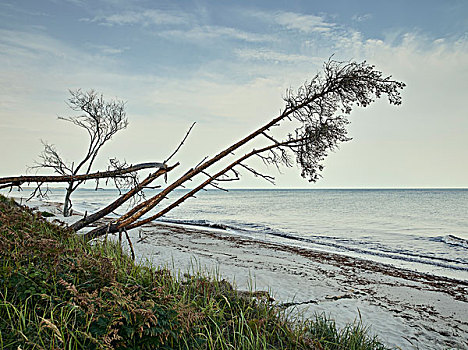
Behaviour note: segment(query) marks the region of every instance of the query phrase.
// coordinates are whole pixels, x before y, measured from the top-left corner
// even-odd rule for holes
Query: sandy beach
[[[177,273],[193,272],[200,269],[212,273],[216,273],[242,290],[253,289],[266,292],[282,307],[304,317],[312,317],[316,313],[324,313],[335,319],[339,326],[361,319],[364,325],[369,326],[371,333],[377,334],[389,346],[404,349],[468,349],[468,282],[398,269],[391,266],[330,253],[304,249],[251,239],[218,229],[209,229],[161,223],[154,223],[140,229],[130,230],[129,234],[137,260],[157,266],[165,266]],[[59,214],[57,207],[43,202],[32,202],[27,205]],[[78,218],[74,216],[65,221],[72,222]],[[128,243],[124,241],[124,247],[128,250]],[[118,239],[114,234],[110,239]],[[61,219],[57,215],[53,220]]]

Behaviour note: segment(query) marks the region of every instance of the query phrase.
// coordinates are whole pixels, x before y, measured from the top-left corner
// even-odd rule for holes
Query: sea
[[[160,221],[224,230],[228,233],[276,243],[329,252],[375,261],[401,268],[468,281],[468,189],[236,189],[226,192],[214,189],[202,191],[162,217]],[[96,190],[79,188],[73,195],[74,210],[91,213],[112,201],[119,193],[113,189]],[[63,201],[64,191],[52,188],[48,201]],[[187,190],[175,190],[164,203],[170,204]]]

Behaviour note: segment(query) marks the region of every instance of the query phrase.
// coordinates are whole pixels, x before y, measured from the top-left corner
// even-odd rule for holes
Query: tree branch
[[[0,184],[8,184],[8,186],[17,186],[26,183],[54,182],[54,183],[83,181],[88,180],[104,178],[117,177],[133,172],[151,168],[163,168],[165,164],[157,162],[152,162],[150,163],[143,163],[130,166],[124,169],[91,173],[92,174],[72,175],[65,175],[61,176],[55,175],[47,176],[37,175],[13,177],[8,177],[0,178]]]
[[[188,137],[192,129],[196,123],[197,122],[193,122],[189,129],[188,130],[185,136],[179,144],[177,148],[175,150],[164,162],[164,164],[168,164],[166,163],[177,153],[184,143]]]

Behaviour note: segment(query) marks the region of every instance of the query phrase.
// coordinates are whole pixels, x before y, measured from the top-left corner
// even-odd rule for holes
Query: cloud
[[[235,52],[238,57],[245,60],[269,61],[277,63],[290,63],[297,64],[310,62],[317,63],[322,62],[322,58],[297,54],[289,54],[267,49],[239,49],[235,51]]]
[[[251,32],[227,26],[207,25],[201,24],[201,19],[190,13],[182,12],[173,12],[156,9],[146,9],[138,11],[129,11],[91,18],[82,18],[81,21],[95,23],[106,26],[126,26],[137,25],[145,27],[156,27],[153,33],[157,36],[179,40],[202,41],[216,39],[231,39],[254,43],[267,42],[272,42],[276,40],[272,35]]]
[[[263,34],[259,34],[240,30],[235,28],[218,26],[212,26],[207,25],[203,26],[197,26],[184,30],[167,30],[156,33],[159,36],[170,38],[175,38],[183,40],[198,41],[203,41],[211,39],[224,39],[222,38],[232,39],[255,43],[268,42],[273,42],[277,40],[274,36]]]
[[[305,33],[318,32],[327,32],[331,30],[336,24],[327,22],[326,22],[324,18],[319,16],[311,15],[300,14],[291,12],[281,12],[274,15],[273,18],[277,23],[284,27],[288,29],[294,30],[298,30]]]
[[[109,68],[114,65],[115,61],[108,57],[109,54],[115,54],[123,50],[104,45],[94,45],[95,49],[88,51],[81,49],[63,42],[52,37],[43,32],[34,31],[32,32],[13,30],[0,29],[0,63],[3,64],[3,71],[7,71],[8,68],[29,71],[37,69],[42,72],[46,69],[56,70],[64,68],[71,69],[75,70],[79,67],[87,68],[100,66]],[[93,44],[86,45],[91,48]]]
[[[35,155],[41,137],[79,152],[83,138],[81,134],[71,139],[66,129],[57,130],[54,116],[66,114],[66,88],[94,88],[108,97],[117,96],[127,101],[131,125],[125,136],[135,144],[133,149],[115,143],[110,152],[122,153],[132,161],[155,156],[140,151],[166,145],[192,121],[200,121],[193,135],[195,142],[184,164],[191,164],[200,152],[204,155],[217,150],[230,140],[241,137],[252,128],[278,112],[282,105],[281,95],[290,86],[295,87],[315,74],[318,62],[336,52],[336,59],[367,59],[385,73],[390,73],[409,84],[404,93],[403,107],[393,108],[381,103],[353,116],[352,134],[356,139],[333,159],[321,186],[404,186],[424,178],[428,185],[442,186],[453,184],[466,185],[466,166],[444,161],[449,157],[462,159],[467,148],[466,133],[468,122],[463,113],[468,79],[468,51],[466,37],[455,40],[448,38],[425,38],[419,33],[397,34],[398,40],[368,38],[364,33],[328,21],[324,17],[285,12],[263,14],[263,20],[271,24],[269,33],[238,27],[201,25],[199,19],[183,13],[171,13],[174,17],[160,17],[167,12],[140,10],[90,19],[96,23],[115,26],[154,26],[152,33],[167,38],[197,42],[214,41],[213,45],[223,42],[223,50],[230,50],[230,60],[208,56],[195,67],[164,66],[177,72],[171,77],[158,76],[159,70],[154,69],[146,75],[122,69],[132,64],[121,52],[126,49],[107,45],[89,44],[80,49],[69,43],[55,39],[46,32],[0,30],[0,127],[6,136],[17,139],[22,148],[21,155],[4,159],[10,169],[19,169]],[[399,183],[392,179],[393,169],[401,168],[402,160],[410,165]],[[297,185],[295,176],[281,184]],[[453,179],[447,179],[443,169],[437,165],[442,164]],[[424,158],[417,167],[410,167],[411,163]],[[8,148],[7,140],[0,140],[3,148]],[[156,41],[150,36],[146,36],[149,45]],[[10,132],[23,128],[29,133]],[[375,174],[374,181],[366,174]]]
[[[32,16],[51,17],[49,16],[51,15],[41,11],[30,10],[20,7],[16,4],[14,4],[6,2],[2,2],[1,4],[0,2],[0,7],[4,7],[3,8],[0,12],[0,16],[11,17],[13,13],[18,13],[23,15]]]
[[[369,13],[365,13],[367,14],[358,15],[354,15],[352,18],[353,21],[360,22],[364,22],[369,20],[373,18],[373,15]]]
[[[77,6],[86,6],[86,1],[84,0],[65,0],[65,1]]]
[[[11,61],[12,65],[20,58],[28,58],[30,59],[48,57],[63,57],[68,50],[65,45],[40,32],[36,33],[12,30],[0,29],[0,45],[3,57],[15,57],[15,61]]]
[[[148,9],[140,11],[130,11],[119,13],[103,16],[97,16],[93,18],[83,18],[82,21],[90,22],[94,22],[102,25],[111,26],[117,25],[121,26],[126,25],[141,25],[145,26],[154,25],[182,25],[192,22],[189,15],[182,13],[176,13],[154,9]]]
[[[290,12],[283,12],[249,11],[251,12],[246,12],[246,14],[263,20],[272,23],[276,24],[283,28],[290,30],[298,31],[304,33],[323,32],[327,32],[333,29],[336,25],[335,23],[327,22],[324,17],[320,16]]]
[[[80,86],[79,84],[94,76],[93,82],[98,82],[104,77],[115,67],[115,61],[107,56],[118,51],[110,47],[102,46],[89,50],[80,49],[56,39],[42,32],[30,32],[0,29],[0,90],[2,94],[1,106],[4,111],[14,111],[21,108],[22,104],[34,96],[38,99],[43,108],[51,100],[66,93],[67,88],[78,87],[89,87],[90,82]],[[63,101],[62,96],[57,101]],[[18,118],[19,123],[22,118]]]
[[[114,47],[106,45],[87,44],[86,46],[90,49],[94,51],[96,51],[102,54],[103,55],[118,55],[130,49],[127,47]]]

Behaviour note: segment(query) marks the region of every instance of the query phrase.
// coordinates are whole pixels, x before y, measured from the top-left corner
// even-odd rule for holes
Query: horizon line
[[[225,188],[229,191],[230,190],[424,190],[468,190],[468,187],[276,187],[260,187],[254,188],[245,187]],[[77,189],[96,190],[94,191],[114,189],[117,190],[115,187],[101,188],[97,189],[93,187],[82,187]],[[27,190],[34,189],[37,187],[23,187],[22,190]],[[65,189],[65,187],[49,187],[49,189]],[[177,188],[183,190],[192,190],[192,188]],[[204,190],[213,190],[220,191],[215,188],[208,188]]]

